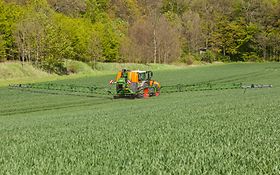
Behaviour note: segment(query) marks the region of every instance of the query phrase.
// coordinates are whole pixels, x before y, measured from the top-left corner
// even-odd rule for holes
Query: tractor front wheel
[[[157,85],[154,86],[155,90],[155,96],[159,96],[160,94],[160,87]]]
[[[149,92],[149,88],[145,88],[143,91],[143,97],[145,98],[149,98],[150,94]]]

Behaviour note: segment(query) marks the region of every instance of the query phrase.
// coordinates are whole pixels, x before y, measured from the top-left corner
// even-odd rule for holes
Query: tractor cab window
[[[125,69],[123,69],[121,75],[121,77],[127,79],[128,77],[128,71]]]
[[[142,81],[146,79],[146,74],[144,73],[139,73],[139,81]]]
[[[127,78],[128,77],[128,73],[126,72],[125,71],[122,75],[123,78]]]
[[[153,76],[153,72],[149,71],[147,73],[147,79],[150,80],[151,80],[151,79]]]

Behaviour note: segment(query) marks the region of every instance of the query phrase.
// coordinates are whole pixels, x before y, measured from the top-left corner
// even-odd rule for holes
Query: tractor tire
[[[160,88],[157,84],[155,85],[154,86],[155,92],[155,96],[159,96],[160,94]]]
[[[145,98],[149,98],[150,96],[150,92],[149,88],[144,88],[143,93],[143,97]]]
[[[154,87],[152,86],[153,87],[149,87],[149,94],[150,96],[154,96],[156,92]]]
[[[143,94],[140,93],[135,96],[138,98],[143,98]]]
[[[121,97],[119,95],[115,95],[114,94],[113,99],[119,99]]]
[[[148,83],[144,83],[142,87],[141,86],[141,91],[137,94],[137,98],[148,98],[149,96],[149,87]]]
[[[128,98],[131,99],[135,99],[136,97],[136,95],[132,95]]]

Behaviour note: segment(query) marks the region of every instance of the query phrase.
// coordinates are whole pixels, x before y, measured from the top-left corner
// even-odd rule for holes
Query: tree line
[[[279,61],[280,57],[280,0],[151,0],[23,0],[0,0],[0,61],[13,60],[27,61],[47,70],[59,72],[63,69],[64,60],[77,60],[89,63],[93,66],[98,62],[124,62],[147,63],[160,63],[183,62],[190,64],[195,60],[208,62],[217,61]]]

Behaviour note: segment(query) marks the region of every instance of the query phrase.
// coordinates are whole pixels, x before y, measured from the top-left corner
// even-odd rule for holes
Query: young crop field
[[[108,98],[45,93],[37,93],[12,89],[5,87],[0,89],[0,174],[280,174],[280,63],[263,63],[261,64],[233,64],[206,66],[159,71],[154,71],[154,79],[159,81],[163,85],[190,84],[210,82],[217,83],[272,84],[274,88],[258,89],[236,89],[226,90],[192,91],[173,93],[163,93],[158,97],[146,99],[121,99],[113,100]],[[51,82],[58,84],[72,84],[84,86],[107,86],[109,81],[116,75],[107,75],[105,76],[90,76],[83,78]]]

